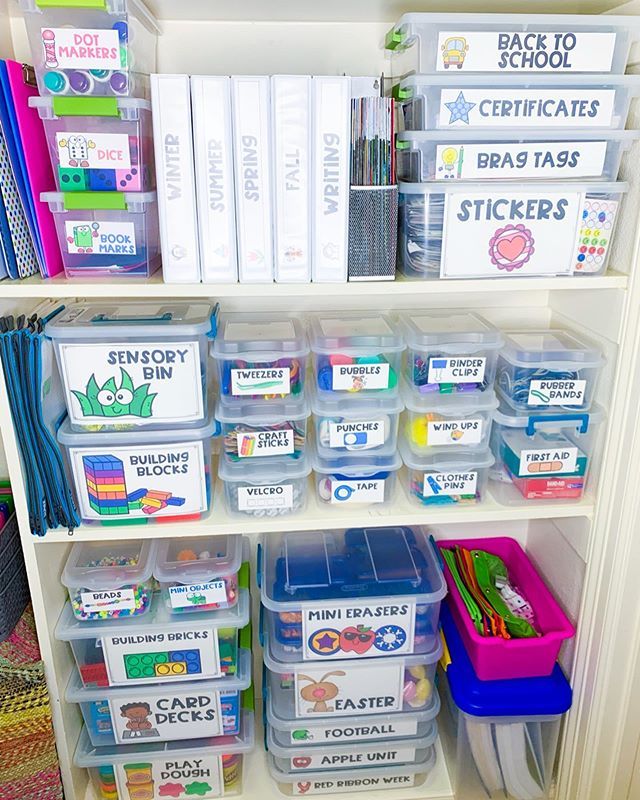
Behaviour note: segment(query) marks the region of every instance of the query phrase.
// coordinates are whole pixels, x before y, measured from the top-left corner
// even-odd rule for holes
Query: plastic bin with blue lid
[[[628,184],[623,182],[609,183],[593,181],[523,182],[434,181],[422,183],[399,183],[399,269],[408,277],[430,279],[516,278],[520,276],[591,275],[605,273]]]
[[[179,682],[210,679],[236,675],[237,669],[239,645],[250,648],[250,631],[247,627],[250,617],[248,587],[242,587],[237,605],[230,609],[224,609],[187,617],[172,615],[163,603],[155,602],[151,614],[131,619],[94,622],[81,622],[76,620],[69,605],[65,606],[56,626],[55,635],[58,640],[70,642],[83,687],[128,686],[162,682]]]
[[[444,578],[425,530],[396,526],[270,535],[263,537],[261,548],[261,600],[271,634],[269,646],[274,658],[284,661],[387,657],[404,653],[422,654],[431,652],[438,643],[438,619],[440,604],[446,593]],[[324,634],[328,636],[327,643],[319,645],[316,640]]]
[[[167,428],[200,426],[207,417],[206,394],[209,339],[215,336],[217,308],[206,302],[195,301],[139,302],[120,301],[116,302],[72,303],[46,324],[45,335],[54,342],[57,362],[64,385],[66,405],[72,430],[122,431],[124,427],[148,427]]]
[[[571,688],[560,667],[556,665],[551,675],[547,677],[484,681],[477,678],[448,608],[442,608],[442,624],[451,660],[443,672],[444,712],[440,717],[440,727],[448,764],[453,765],[452,776],[456,796],[478,800],[487,796],[487,792],[514,800],[546,800],[550,794],[558,738],[562,717],[572,705]]]
[[[155,72],[157,39],[160,29],[156,20],[141,0],[108,0],[98,3],[93,0],[19,0],[24,16],[40,95],[73,95],[91,98],[98,96],[121,96],[144,97],[148,95],[148,74]]]
[[[499,355],[496,380],[497,393],[513,410],[538,412],[546,409],[555,410],[585,411],[589,409],[593,400],[601,369],[605,361],[601,351],[597,345],[578,335],[561,330],[549,330],[515,331],[505,333],[505,344]]]
[[[317,499],[322,503],[336,506],[389,504],[393,499],[396,486],[396,475],[402,464],[396,450],[386,455],[373,452],[338,453],[324,459],[314,452],[312,458]]]
[[[543,72],[556,74],[575,73],[624,73],[632,44],[640,38],[640,28],[637,17],[600,15],[471,13],[404,13],[386,36],[385,47],[392,54],[391,65],[393,75],[405,74],[410,71],[430,73],[437,72],[493,73],[500,74]]]
[[[142,687],[138,686],[99,688],[84,688],[77,670],[73,670],[66,689],[65,701],[79,704],[92,745],[99,747],[105,746],[180,740],[238,734],[240,729],[241,693],[251,685],[251,652],[240,648],[238,655],[238,667],[235,675],[207,681],[195,681],[178,685],[158,683]]]

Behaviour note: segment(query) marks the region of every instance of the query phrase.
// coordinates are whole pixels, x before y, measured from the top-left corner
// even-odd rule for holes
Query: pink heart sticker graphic
[[[311,763],[311,757],[298,757],[292,759],[292,763],[295,768],[307,768]]]
[[[309,790],[311,788],[311,784],[310,782],[307,782],[303,783],[297,783],[297,788],[299,793],[302,794],[306,794]]]
[[[502,238],[497,244],[496,249],[500,256],[511,262],[515,261],[522,253],[526,246],[526,241],[524,237],[518,234],[508,238]]]

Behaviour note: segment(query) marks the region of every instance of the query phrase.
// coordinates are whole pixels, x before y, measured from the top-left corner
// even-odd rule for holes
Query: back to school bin
[[[545,183],[532,181],[516,184],[512,182],[436,182],[426,183],[400,183],[399,191],[399,268],[406,276],[424,279],[450,278],[454,279],[601,274],[606,271],[623,197],[629,186],[625,183],[571,182]]]

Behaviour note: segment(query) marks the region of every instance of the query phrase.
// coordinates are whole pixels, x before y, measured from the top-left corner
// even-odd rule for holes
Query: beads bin
[[[324,504],[334,505],[357,504],[365,505],[390,503],[394,496],[397,472],[402,465],[396,451],[388,455],[377,454],[372,452],[337,454],[325,459],[314,453],[312,462],[317,498]]]

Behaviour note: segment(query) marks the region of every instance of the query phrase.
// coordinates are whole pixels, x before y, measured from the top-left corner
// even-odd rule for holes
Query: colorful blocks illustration
[[[116,187],[118,191],[143,191],[143,183],[140,169],[136,166],[132,166],[129,170],[115,170]]]
[[[58,177],[61,191],[65,192],[80,191],[86,191],[88,187],[87,171],[80,168],[71,168],[58,166]]]
[[[116,180],[116,171],[112,169],[92,169],[87,170],[89,178],[89,189],[93,191],[114,191],[117,189]]]

